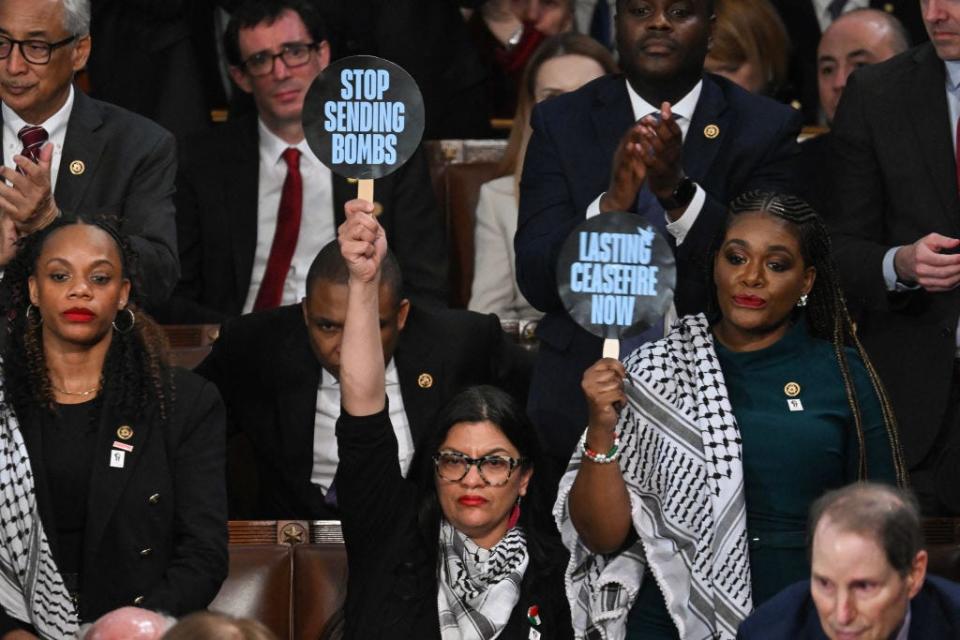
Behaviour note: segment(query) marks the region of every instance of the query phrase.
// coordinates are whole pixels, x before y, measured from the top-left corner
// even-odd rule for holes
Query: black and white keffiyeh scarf
[[[442,640],[490,640],[500,635],[519,599],[522,580],[529,562],[525,535],[523,529],[515,526],[490,550],[483,549],[443,519],[440,530],[438,608]]]
[[[18,422],[6,400],[6,391],[0,382],[0,529],[2,536],[0,543],[0,604],[8,615],[32,625],[43,638],[58,640],[77,637],[78,621],[75,610],[53,558],[38,511],[30,462]],[[0,379],[2,379],[2,361],[0,361]]]
[[[699,315],[680,318],[666,338],[643,346],[625,359],[627,404],[620,415],[621,453],[618,461],[630,495],[632,520],[640,540],[619,554],[594,555],[583,544],[570,520],[568,502],[570,490],[581,463],[581,452],[576,452],[561,482],[554,513],[565,545],[571,552],[566,586],[576,638],[624,639],[627,615],[636,597],[647,565],[663,594],[669,613],[683,640],[734,639],[740,623],[752,609],[752,603],[740,437],[706,317]]]

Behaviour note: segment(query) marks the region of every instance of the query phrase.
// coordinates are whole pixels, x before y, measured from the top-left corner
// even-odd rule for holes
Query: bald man
[[[98,619],[85,633],[84,640],[159,640],[169,628],[177,621],[154,611],[135,607],[123,607],[109,612]]]
[[[909,37],[900,21],[890,13],[874,9],[859,9],[842,15],[830,25],[821,38],[817,52],[817,75],[820,101],[828,122],[832,122],[835,112],[848,77],[855,70],[861,67],[883,61],[909,48]]]

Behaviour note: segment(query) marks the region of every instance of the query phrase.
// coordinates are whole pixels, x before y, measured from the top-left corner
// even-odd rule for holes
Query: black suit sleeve
[[[891,248],[884,240],[886,231],[884,222],[886,189],[883,173],[874,148],[874,140],[866,111],[866,91],[855,73],[848,79],[835,119],[832,132],[833,144],[833,161],[831,173],[834,177],[833,197],[835,206],[827,209],[833,213],[828,219],[833,231],[833,255],[847,291],[854,292],[861,304],[876,310],[890,310],[890,301],[907,296],[889,294],[884,280],[882,265],[885,253]]]
[[[226,521],[224,407],[213,384],[201,382],[199,386],[181,385],[177,387],[176,409],[172,418],[183,420],[180,424],[170,425],[180,436],[168,445],[176,501],[174,522],[172,557],[162,579],[145,598],[143,607],[170,612],[184,612],[203,609],[213,600],[226,576],[228,564]]]
[[[124,204],[120,231],[128,237],[139,261],[140,278],[148,299],[153,303],[160,303],[168,298],[179,278],[179,264],[177,250],[175,210],[173,200],[176,167],[175,142],[173,136],[165,131],[155,146],[145,155],[131,180]]]

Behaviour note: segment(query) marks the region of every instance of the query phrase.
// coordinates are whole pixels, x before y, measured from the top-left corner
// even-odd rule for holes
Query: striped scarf
[[[522,580],[529,561],[525,535],[522,528],[514,527],[490,550],[483,549],[443,519],[440,532],[440,567],[438,601],[441,636],[443,640],[491,640],[501,633],[519,599]]]
[[[3,538],[0,548],[0,604],[7,614],[21,621],[32,624],[41,637],[58,640],[75,637],[78,631],[78,621],[76,612],[53,558],[38,511],[30,462],[18,422],[6,400],[4,387],[0,383],[0,528]]]
[[[569,517],[568,495],[581,463],[581,452],[575,453],[562,480],[554,512],[564,543],[571,552],[566,584],[576,638],[624,639],[627,615],[637,595],[647,566],[663,594],[668,611],[683,640],[734,639],[740,622],[751,612],[752,604],[740,438],[706,318],[702,315],[681,318],[664,339],[642,346],[626,359],[628,402],[620,416],[621,454],[618,462],[630,496],[632,521],[639,540],[616,555],[593,555],[581,541]]]

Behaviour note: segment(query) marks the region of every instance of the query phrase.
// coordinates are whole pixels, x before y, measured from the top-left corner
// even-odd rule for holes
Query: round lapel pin
[[[80,160],[75,160],[69,163],[69,170],[72,175],[78,176],[83,174],[85,170],[85,163]]]
[[[420,388],[427,389],[432,387],[433,383],[433,378],[431,374],[427,373],[421,373],[418,377],[417,381]]]
[[[796,397],[800,394],[801,388],[799,384],[795,382],[788,382],[784,388],[784,392],[787,396],[792,398]]]
[[[121,425],[117,430],[117,436],[122,440],[128,440],[132,438],[134,434],[134,430],[130,426],[126,425]]]
[[[720,133],[720,130],[718,126],[714,124],[710,124],[705,127],[703,131],[704,135],[707,139],[714,139],[718,137]]]

